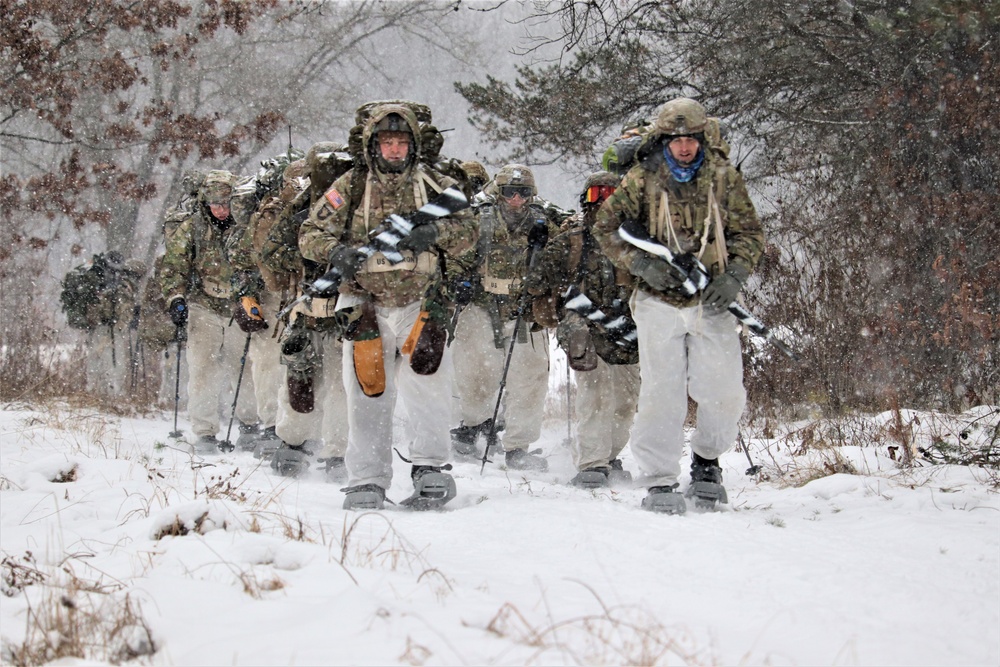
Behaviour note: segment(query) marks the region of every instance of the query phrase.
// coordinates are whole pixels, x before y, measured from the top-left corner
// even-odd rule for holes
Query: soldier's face
[[[220,221],[225,220],[230,216],[230,205],[227,203],[216,203],[208,205],[213,216]]]
[[[379,148],[383,159],[390,163],[400,163],[406,160],[408,154],[410,142],[410,137],[409,133],[403,132],[378,132],[378,138]]]
[[[679,163],[683,165],[687,165],[694,161],[700,148],[700,142],[692,136],[679,136],[674,138],[669,142],[668,148],[673,158]]]

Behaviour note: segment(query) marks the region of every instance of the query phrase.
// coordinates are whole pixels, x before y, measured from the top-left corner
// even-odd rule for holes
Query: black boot
[[[455,454],[461,457],[470,457],[474,458],[478,456],[478,451],[476,444],[480,430],[478,426],[469,426],[462,424],[450,431],[451,435],[452,447]]]
[[[441,466],[413,465],[411,471],[411,476],[414,486],[414,495],[401,502],[401,505],[417,510],[439,509],[457,495],[456,485],[453,476],[442,471],[451,469],[451,465]]]
[[[717,459],[706,459],[693,452],[691,470],[691,483],[685,495],[694,498],[696,503],[696,507],[703,509],[714,509],[718,503],[729,503],[726,491],[722,484],[722,471]]]

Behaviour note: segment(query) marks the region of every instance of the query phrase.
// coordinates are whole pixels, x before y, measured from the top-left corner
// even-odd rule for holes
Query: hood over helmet
[[[362,138],[362,145],[364,158],[370,170],[376,170],[380,173],[390,173],[399,169],[393,170],[381,156],[377,143],[378,133],[383,131],[406,132],[410,133],[410,148],[403,170],[414,164],[421,149],[421,134],[419,124],[415,113],[409,108],[401,104],[387,103],[374,107],[364,127]]]
[[[199,191],[199,197],[202,202],[209,206],[216,204],[230,205],[231,200],[237,181],[237,177],[230,172],[222,170],[212,170],[207,174],[203,183]]]

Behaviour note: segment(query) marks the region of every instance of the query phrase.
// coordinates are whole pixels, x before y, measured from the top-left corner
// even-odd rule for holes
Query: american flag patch
[[[325,194],[326,199],[334,209],[338,209],[346,202],[335,188],[330,188]]]

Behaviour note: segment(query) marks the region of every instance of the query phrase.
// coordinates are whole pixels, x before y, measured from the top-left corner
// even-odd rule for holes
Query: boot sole
[[[571,485],[583,489],[589,489],[604,488],[608,487],[610,481],[609,476],[599,472],[595,472],[581,471],[570,483]]]
[[[728,504],[728,497],[725,488],[720,484],[712,482],[702,481],[692,482],[685,494],[686,496],[695,500],[696,507],[700,509],[715,509],[718,504]]]
[[[384,500],[379,493],[370,491],[360,491],[348,494],[344,499],[343,509],[348,510],[381,510],[384,506]]]
[[[675,493],[660,493],[646,496],[642,502],[641,507],[648,511],[672,515],[680,515],[685,513],[687,508],[683,496]]]

